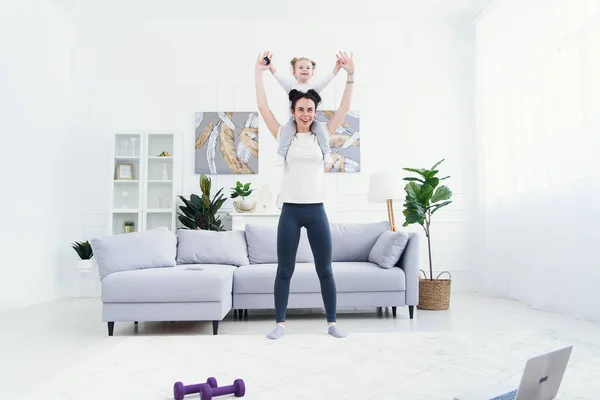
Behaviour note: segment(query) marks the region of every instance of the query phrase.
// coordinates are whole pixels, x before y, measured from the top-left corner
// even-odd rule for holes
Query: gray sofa
[[[176,234],[163,228],[145,232],[125,234],[93,239],[91,243],[99,268],[101,284],[102,318],[108,325],[108,335],[113,336],[114,322],[161,321],[213,321],[213,334],[218,334],[218,323],[233,309],[236,317],[245,310],[262,309],[274,309],[274,283],[277,266],[276,242],[278,228],[247,224],[245,230],[221,232],[179,229]],[[331,224],[332,248],[332,267],[336,282],[338,309],[365,307],[392,307],[394,317],[398,306],[408,306],[410,319],[418,302],[418,268],[419,236],[413,233],[388,231],[388,222],[363,224]],[[291,281],[288,308],[323,308],[319,282],[305,230],[303,229],[296,259],[296,268]]]

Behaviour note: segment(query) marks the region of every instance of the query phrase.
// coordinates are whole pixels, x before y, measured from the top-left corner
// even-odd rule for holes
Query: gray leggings
[[[330,228],[328,218],[322,203],[305,204],[283,203],[278,225],[277,243],[278,265],[274,288],[276,316],[276,322],[284,322],[285,320],[290,288],[290,281],[294,272],[296,255],[301,235],[301,228],[305,226],[315,263],[316,271],[320,281],[321,291],[328,322],[336,322],[336,288],[331,266],[332,248]]]

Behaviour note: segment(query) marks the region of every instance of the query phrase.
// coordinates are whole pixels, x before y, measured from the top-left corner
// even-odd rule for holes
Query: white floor
[[[107,338],[106,324],[101,321],[101,305],[98,299],[65,299],[58,301],[0,315],[2,323],[0,350],[2,362],[0,366],[0,390],[3,398],[22,399],[23,388],[60,381],[60,376],[95,349],[105,347],[107,355],[115,351],[113,345],[118,341],[129,340],[133,358],[139,351],[152,352],[148,341],[166,339],[173,343],[196,339],[209,340],[212,336],[212,324],[208,322],[141,323],[137,325],[117,322],[113,338]],[[587,351],[590,376],[600,375],[600,360],[593,358],[599,354],[600,324],[578,320],[568,316],[535,311],[515,301],[488,298],[462,293],[453,295],[451,309],[447,311],[427,311],[415,310],[415,319],[409,320],[407,308],[399,308],[396,319],[392,317],[391,312],[377,313],[376,309],[339,310],[338,325],[350,334],[360,338],[359,343],[369,342],[369,336],[390,340],[388,336],[375,333],[414,332],[428,334],[455,333],[467,333],[473,337],[489,335],[505,332],[544,332],[546,338],[551,337],[564,342],[574,343]],[[273,326],[273,314],[269,312],[251,312],[248,320],[238,321],[229,316],[219,325],[219,335],[231,343],[246,341],[263,344],[263,337]],[[293,311],[288,314],[288,326],[286,333],[289,342],[307,337],[321,339],[326,329],[324,314],[319,310]],[[95,354],[99,369],[104,367]],[[202,354],[189,354],[190,357],[202,357]],[[289,399],[306,397],[288,395]],[[393,397],[363,397],[376,399]],[[258,396],[251,397],[249,392],[247,398],[262,398]],[[79,398],[96,398],[83,395]],[[112,399],[122,398],[115,394]],[[119,353],[126,358],[130,355]],[[164,396],[155,398],[168,399]]]

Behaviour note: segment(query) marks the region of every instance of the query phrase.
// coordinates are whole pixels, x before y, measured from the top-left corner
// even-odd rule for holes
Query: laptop
[[[573,345],[568,346],[545,354],[534,357],[528,360],[525,366],[518,388],[502,385],[492,387],[463,394],[454,398],[454,400],[548,400],[555,399],[557,394],[572,351]]]

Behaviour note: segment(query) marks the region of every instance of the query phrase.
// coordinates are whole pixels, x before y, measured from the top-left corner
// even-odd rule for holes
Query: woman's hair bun
[[[314,89],[310,89],[307,91],[307,95],[310,96],[317,105],[322,101],[321,97],[318,92],[317,93]]]
[[[319,105],[321,101],[321,97],[314,89],[310,89],[306,92],[303,92],[296,89],[292,89],[289,93],[289,101],[291,102],[292,110],[295,109],[296,102],[300,99],[305,98],[312,100],[315,104],[315,107]]]
[[[289,93],[289,99],[290,101],[294,101],[296,99],[302,98],[303,95],[304,97],[304,93],[299,91],[296,89],[292,89]]]

